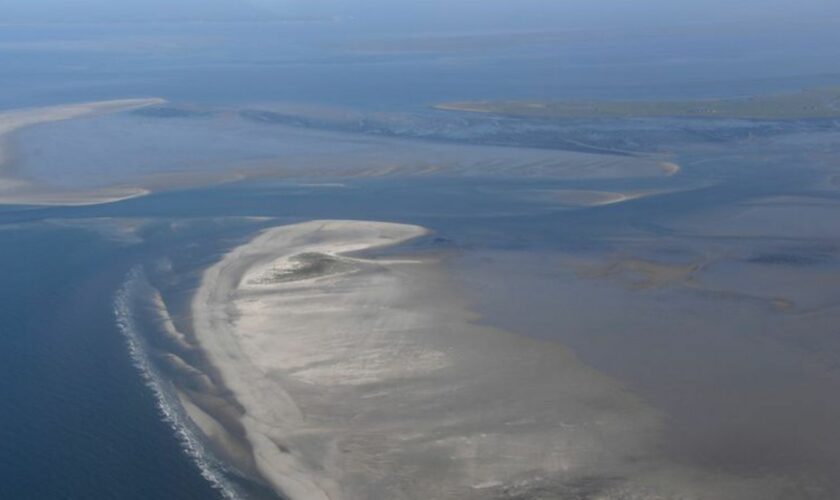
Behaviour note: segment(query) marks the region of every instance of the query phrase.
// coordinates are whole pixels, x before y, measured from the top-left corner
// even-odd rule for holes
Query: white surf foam
[[[158,409],[162,417],[172,428],[184,451],[195,463],[203,477],[228,500],[240,500],[244,497],[225,475],[233,473],[209,451],[200,437],[200,433],[186,414],[169,382],[162,378],[149,357],[147,346],[136,324],[132,302],[144,278],[142,268],[138,265],[129,272],[123,284],[116,294],[114,300],[114,311],[118,327],[125,338],[132,361],[156,399]]]

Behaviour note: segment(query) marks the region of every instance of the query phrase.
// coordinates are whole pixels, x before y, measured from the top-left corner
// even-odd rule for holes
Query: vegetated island
[[[749,119],[758,120],[779,120],[840,118],[840,86],[805,90],[795,93],[722,99],[678,100],[600,100],[534,101],[469,101],[442,103],[432,107],[441,110],[494,114],[519,117],[550,118],[619,118],[648,117]]]

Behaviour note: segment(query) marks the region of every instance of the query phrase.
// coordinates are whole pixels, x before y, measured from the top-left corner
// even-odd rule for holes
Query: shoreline
[[[138,324],[136,308],[138,299],[142,300],[142,294],[137,293],[150,286],[146,280],[140,266],[131,269],[113,299],[113,310],[118,329],[124,338],[132,362],[155,400],[159,412],[162,418],[173,430],[185,453],[195,464],[201,475],[226,500],[238,500],[242,498],[235,486],[228,481],[225,475],[225,464],[216,461],[216,456],[208,453],[201,435],[197,433],[195,418],[177,390],[170,390],[169,385],[154,361],[155,354],[141,332],[142,328]]]

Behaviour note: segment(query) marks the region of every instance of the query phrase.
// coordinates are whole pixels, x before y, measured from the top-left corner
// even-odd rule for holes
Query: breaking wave
[[[160,374],[150,359],[146,343],[139,331],[134,314],[133,302],[137,296],[138,290],[144,279],[142,268],[138,266],[130,271],[114,298],[114,311],[118,327],[125,339],[133,363],[143,378],[147,387],[151,390],[157,402],[157,407],[162,417],[172,428],[183,449],[191,458],[199,469],[202,476],[228,500],[240,500],[244,497],[239,490],[227,477],[232,472],[221,462],[215,458],[205,445],[198,430],[186,414],[170,384]]]

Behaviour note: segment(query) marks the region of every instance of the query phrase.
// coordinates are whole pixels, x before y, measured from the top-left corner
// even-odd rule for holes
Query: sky
[[[837,23],[840,19],[840,3],[835,0],[646,0],[0,0],[0,24],[55,22],[226,21],[324,19],[339,18],[370,26],[411,28],[423,31],[457,29],[569,29],[578,26],[661,26],[668,23],[695,24],[737,22],[748,28],[766,23],[791,22]]]

